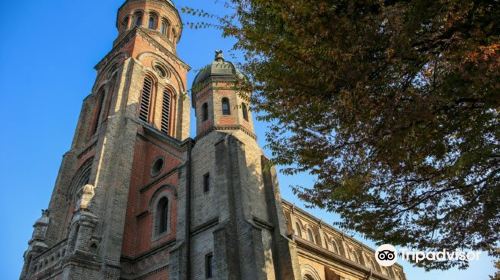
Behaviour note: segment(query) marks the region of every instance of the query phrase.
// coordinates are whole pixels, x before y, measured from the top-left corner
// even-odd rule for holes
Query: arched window
[[[127,16],[123,19],[122,24],[122,29],[125,30],[128,28],[129,20],[129,16]]]
[[[158,234],[166,233],[168,229],[169,213],[168,209],[169,205],[168,198],[164,197],[159,200],[157,207],[157,229]]]
[[[350,247],[349,249],[350,253],[349,255],[351,260],[357,262],[355,263],[360,263],[360,260],[358,255],[354,248]]]
[[[140,116],[139,114],[140,119],[147,122],[149,118],[149,113],[150,107],[153,88],[153,81],[151,77],[147,76],[146,76],[144,80],[144,83],[141,97],[140,110]]]
[[[134,16],[134,25],[138,27],[141,26],[142,26],[142,22],[143,16],[142,12],[136,12]]]
[[[162,19],[161,29],[160,31],[162,35],[168,35],[169,22],[165,19]]]
[[[156,30],[157,28],[157,22],[158,17],[155,13],[151,13],[149,19],[148,28],[151,29]]]
[[[170,113],[171,101],[171,95],[169,91],[168,90],[164,90],[163,95],[162,110],[161,127],[161,131],[168,134],[169,132]]]
[[[387,267],[381,267],[382,270],[382,274],[385,275],[389,275],[389,273]]]
[[[105,94],[105,92],[103,88],[101,88],[98,93],[97,97],[97,101],[96,103],[94,121],[92,131],[92,135],[94,135],[97,131],[99,124],[99,120],[103,106]]]
[[[309,229],[307,230],[308,234],[309,241],[313,242],[313,243],[315,242],[314,235],[311,229]]]
[[[372,268],[374,271],[378,271],[375,261],[371,258],[369,258],[369,262],[368,265],[369,263],[368,267]]]
[[[300,225],[297,221],[296,224],[296,235],[300,237],[302,237],[302,234]]]
[[[111,80],[111,85],[108,90],[108,93],[106,99],[105,106],[104,119],[106,119],[109,117],[112,105],[113,97],[116,84],[117,80],[117,75],[116,73],[112,75]],[[116,67],[117,67],[116,63],[115,65],[113,65],[110,71],[114,71],[117,69],[113,70],[115,66]]]
[[[223,115],[229,115],[231,114],[230,109],[230,103],[228,98],[224,97],[223,99],[222,97],[222,111]]]
[[[325,234],[324,240],[324,244],[326,249],[330,251],[331,249],[331,244],[327,236]]]
[[[242,103],[242,111],[244,120],[249,121],[248,115],[248,111],[247,106],[245,103]]]
[[[333,239],[331,239],[331,241],[332,251],[338,254],[340,254],[339,249],[337,242]]]
[[[205,102],[202,106],[201,111],[202,109],[202,121],[207,121],[208,119],[208,104],[206,103]]]

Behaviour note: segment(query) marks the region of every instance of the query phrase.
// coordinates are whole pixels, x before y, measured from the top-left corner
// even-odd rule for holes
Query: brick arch
[[[366,262],[366,267],[372,268],[375,271],[379,272],[381,271],[380,268],[372,256],[365,252],[363,252],[364,256],[365,259],[367,263]]]
[[[167,84],[163,84],[164,90],[165,90],[169,91],[172,95],[172,98],[176,98],[178,95],[177,91],[175,89],[172,85]]]
[[[331,244],[332,248],[331,252],[332,251],[340,255],[341,255],[340,247],[334,237],[326,235],[325,234],[325,238],[327,242],[327,246],[330,251],[329,247]]]
[[[166,67],[168,71],[170,71],[178,85],[179,88],[175,91],[181,93],[186,91],[186,86],[183,81],[178,71],[166,60],[162,57],[157,54],[152,52],[147,51],[145,52],[139,53],[136,57],[136,59],[140,61],[142,64],[146,59],[146,58],[150,57],[159,62],[164,66]],[[143,65],[146,67],[151,67],[151,69],[153,65]]]
[[[67,190],[66,194],[66,198],[71,200],[74,196],[77,190],[81,187],[80,185],[87,177],[90,178],[90,174],[92,165],[94,158],[92,157],[83,162],[80,166],[73,177],[69,186],[70,186]]]
[[[302,221],[302,220],[297,217],[295,223],[294,227],[295,226],[298,224],[300,227],[301,235],[298,236],[302,238],[303,238],[303,234],[307,234],[307,224]]]
[[[153,80],[153,82],[155,85],[156,87],[159,83],[159,80],[157,74],[153,71],[149,69],[145,69],[144,72],[144,78],[149,77]]]
[[[309,225],[307,225],[306,229],[307,239],[311,242],[316,244],[317,242],[317,237],[315,236],[315,232],[313,228]],[[313,240],[310,240],[311,239]]]
[[[149,207],[150,211],[152,208],[150,207],[154,206],[154,204],[164,193],[168,193],[172,194],[171,199],[176,199],[178,195],[176,187],[173,186],[168,184],[166,184],[161,186],[152,194],[152,195],[149,201]]]
[[[348,244],[347,245],[347,253],[346,257],[347,257],[352,261],[357,262],[355,263],[361,264],[361,261],[360,256],[356,250],[352,245]]]
[[[299,220],[297,219],[294,226],[296,229],[295,235],[300,236],[298,237],[302,238],[302,233],[304,229],[304,228]]]
[[[96,81],[96,82],[93,87],[92,91],[94,91],[98,88],[103,84],[107,83],[112,77],[109,72],[114,65],[118,65],[123,64],[124,61],[129,58],[129,55],[123,52],[118,52],[108,59],[107,59],[102,62],[103,64],[98,66],[98,75]]]
[[[172,221],[172,215],[175,211],[174,207],[174,202],[177,197],[177,193],[176,188],[170,185],[161,185],[153,194],[149,202],[149,212],[151,213],[152,223],[152,241],[160,238],[171,233],[173,228]],[[166,198],[168,202],[168,214],[167,231],[159,234],[158,230],[159,224],[157,209],[158,205],[163,198]]]
[[[144,20],[146,17],[146,13],[144,9],[136,9],[134,10],[133,10],[131,14],[132,14],[131,20],[131,28],[137,27],[136,26],[137,19],[137,15],[141,14],[141,21],[140,26],[143,27],[144,27]]]
[[[92,165],[94,159],[95,158],[91,157],[82,164],[80,166],[73,177],[67,189],[65,194],[66,200],[65,210],[66,212],[64,220],[64,225],[66,225],[65,229],[68,230],[68,226],[69,226],[73,217],[74,212],[78,197],[78,191],[90,180]],[[64,236],[67,234],[64,232]]]
[[[306,280],[321,280],[321,278],[318,272],[311,266],[307,264],[305,264],[301,266],[301,279]]]
[[[148,9],[145,14],[145,15],[147,14],[146,28],[150,28],[150,25],[149,27],[151,17],[153,17],[155,21],[154,24],[155,24],[154,28],[151,29],[153,30],[157,30],[159,26],[160,18],[160,14],[157,10],[153,9]]]
[[[318,231],[319,229],[314,226],[313,224],[309,223],[303,223],[303,226],[307,239],[308,240],[315,244],[320,245],[322,241],[320,239],[320,235]],[[310,240],[309,231],[311,232],[313,239],[312,241]]]

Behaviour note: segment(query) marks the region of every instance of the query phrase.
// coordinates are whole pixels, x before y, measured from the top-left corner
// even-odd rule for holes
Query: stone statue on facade
[[[90,184],[87,184],[82,188],[81,193],[81,197],[78,204],[78,210],[88,210],[90,203],[95,194],[95,186],[94,186]]]

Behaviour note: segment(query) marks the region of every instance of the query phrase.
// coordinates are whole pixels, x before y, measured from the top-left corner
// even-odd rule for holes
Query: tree
[[[500,261],[496,261],[495,263],[495,267],[497,270],[497,271],[494,276],[490,276],[490,279],[493,280],[500,280]]]
[[[236,48],[246,54],[243,67],[251,82],[243,85],[254,92],[252,98],[254,109],[272,126],[267,138],[275,163],[285,166],[285,174],[309,172],[318,178],[312,187],[293,186],[299,197],[312,205],[339,213],[347,226],[380,243],[387,243],[424,250],[461,249],[483,250],[498,256],[494,249],[498,244],[500,224],[500,202],[499,49],[499,0],[441,0],[387,1],[377,0],[229,0],[228,4],[234,9],[234,14],[219,19],[226,35],[237,38]],[[459,260],[447,262],[424,262],[418,264],[429,269],[447,269],[454,266],[467,268],[468,262]]]

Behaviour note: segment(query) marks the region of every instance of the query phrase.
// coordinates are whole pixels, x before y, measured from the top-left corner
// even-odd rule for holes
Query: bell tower
[[[275,172],[256,141],[251,113],[248,109],[248,101],[249,93],[240,91],[239,82],[245,78],[230,61],[225,60],[221,51],[217,51],[214,60],[200,71],[194,80],[192,87],[193,108],[195,108],[197,135],[190,154],[190,188],[180,188],[178,195],[179,210],[186,209],[183,216],[187,218],[178,221],[177,241],[179,245],[171,254],[169,280],[200,279],[248,280],[257,279],[298,280],[297,260],[294,256],[294,249],[289,239]]]
[[[84,99],[78,123],[70,150],[64,155],[48,209],[43,211],[42,217],[35,223],[33,237],[24,256],[25,262],[20,279],[134,279],[141,276],[166,277],[165,260],[175,239],[176,204],[175,196],[189,144],[190,106],[186,83],[190,67],[177,56],[176,49],[182,33],[182,23],[178,12],[171,0],[128,0],[119,9],[117,19],[118,35],[110,52],[96,65],[97,77],[91,93]],[[156,226],[154,216],[168,217]]]

